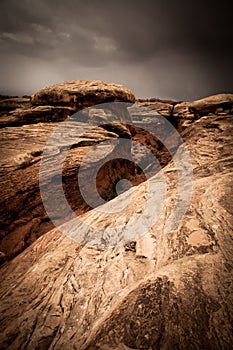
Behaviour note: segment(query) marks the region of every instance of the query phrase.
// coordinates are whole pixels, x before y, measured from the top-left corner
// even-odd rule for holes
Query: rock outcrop
[[[135,98],[131,90],[121,85],[113,83],[107,83],[96,80],[86,81],[88,80],[75,80],[71,81],[57,84],[44,88],[33,95],[31,101],[33,105],[67,105],[75,108],[76,110],[93,105],[109,102],[134,102]]]
[[[2,148],[0,161],[1,165],[0,175],[2,188],[0,196],[1,231],[0,251],[2,252],[1,262],[10,259],[23,250],[42,234],[48,231],[53,227],[43,207],[39,189],[39,169],[42,152],[49,135],[59,126],[59,122],[71,117],[75,112],[86,106],[112,101],[135,101],[134,97],[130,90],[120,85],[95,81],[74,81],[58,84],[41,90],[32,97],[31,102],[35,104],[42,103],[38,106],[29,105],[30,98],[1,100],[1,106],[11,106],[8,111],[2,111],[0,118]],[[84,119],[70,120],[70,130],[73,128],[82,135],[82,139],[77,141],[69,140],[73,147],[69,152],[63,173],[63,177],[66,194],[71,202],[72,209],[79,214],[89,210],[90,206],[85,203],[78,189],[77,182],[77,172],[83,158],[90,150],[93,145],[105,140],[116,139],[122,137],[131,138],[131,133],[128,127],[118,123],[100,128],[93,128],[86,133],[88,119],[97,112],[93,108]],[[116,163],[113,171],[110,161],[98,172],[99,192],[108,200],[116,196],[115,185],[116,180],[122,177],[121,173],[128,173],[129,178],[135,175],[135,170],[129,162]],[[119,121],[130,122],[130,117],[126,110],[122,112],[122,108],[119,113]],[[94,158],[83,175],[88,177],[92,167],[97,168],[97,163]],[[116,148],[113,152],[130,153],[130,150]],[[139,183],[141,176],[133,180],[135,184]],[[119,112],[109,110],[109,114]],[[110,121],[108,116],[106,122]],[[49,190],[52,191],[52,184]],[[18,103],[22,103],[21,108]]]
[[[53,227],[43,207],[39,189],[39,170],[41,155],[45,144],[51,132],[57,128],[60,122],[71,117],[79,108],[97,102],[89,95],[97,91],[98,102],[103,102],[119,100],[134,101],[134,97],[128,89],[118,85],[96,81],[87,83],[85,88],[84,81],[74,81],[70,83],[63,83],[43,89],[33,96],[32,102],[50,103],[55,105],[29,106],[29,98],[7,98],[5,104],[12,107],[1,113],[0,120],[2,144],[1,159],[1,179],[2,189],[0,197],[1,229],[0,251],[2,252],[1,263],[17,255],[40,236]],[[138,128],[135,121],[135,127],[130,126],[124,127],[120,124],[108,125],[88,133],[70,150],[64,171],[64,185],[66,189],[66,194],[70,199],[72,208],[78,215],[90,209],[77,189],[77,171],[83,159],[93,145],[105,140],[122,137],[131,138],[136,141],[135,151],[138,163],[143,160],[144,152],[139,144],[145,145],[156,157],[162,166],[166,166],[171,159],[171,154],[153,135],[140,128],[140,119],[144,123],[148,117],[148,110],[144,116],[140,110],[140,116],[134,115],[139,118]],[[206,114],[226,115],[228,113],[232,114],[233,106],[233,94],[220,94],[197,101],[177,103],[170,101],[157,101],[137,102],[135,106],[148,106],[152,111],[149,122],[153,121],[154,115],[157,111],[165,116],[178,130],[182,131],[199,118]],[[98,174],[99,191],[105,200],[109,200],[117,196],[115,183],[122,177],[127,177],[135,186],[146,179],[130,161],[121,161],[115,162],[109,161]],[[79,124],[79,129],[85,130],[87,119],[84,114],[84,119]],[[127,112],[124,116],[119,116],[119,121],[123,117],[124,122],[131,121]],[[95,115],[100,112],[93,109],[90,114]],[[112,154],[113,158],[119,150],[116,148]],[[95,161],[91,163],[94,170],[97,165]],[[176,142],[172,145],[175,151],[177,146]],[[168,134],[167,139],[175,140]],[[53,98],[48,98],[50,91]],[[5,99],[0,99],[3,106]],[[113,115],[117,111],[110,111]],[[121,154],[126,150],[122,149]],[[124,169],[127,168],[127,175]],[[91,171],[89,166],[87,171]]]
[[[180,131],[190,125],[193,121],[198,119],[203,116],[210,115],[224,115],[233,114],[233,94],[219,94],[207,97],[206,97],[199,100],[187,102],[157,101],[140,101],[139,99],[138,103],[142,105],[147,106],[156,111],[162,115],[168,118]]]
[[[173,116],[180,119],[183,126],[185,127],[191,124],[193,120],[198,119],[203,116],[208,115],[222,115],[224,116],[233,113],[233,94],[220,94],[211,96],[192,102],[185,102],[174,105]]]
[[[159,101],[148,101],[138,100],[140,101],[136,101],[141,105],[147,107],[149,107],[165,117],[170,117],[172,114],[172,110],[173,112],[174,105],[170,103]]]
[[[114,102],[135,102],[135,97],[131,90],[119,84],[102,82],[98,80],[93,81],[81,80],[72,80],[74,81],[65,82],[46,87],[37,92],[30,98],[21,98],[17,97],[11,98],[2,96],[0,99],[0,127],[11,126],[16,126],[26,124],[32,124],[42,122],[54,122],[64,120],[76,112],[84,108],[103,103]]]
[[[1,268],[2,281],[0,291],[1,349],[65,349],[94,350],[101,349],[181,349],[230,349],[233,342],[233,300],[232,279],[233,259],[232,234],[233,230],[232,209],[232,170],[233,166],[232,147],[233,120],[231,115],[213,115],[201,117],[185,129],[183,136],[192,159],[194,180],[193,194],[188,211],[177,228],[168,233],[164,230],[173,207],[177,188],[177,170],[169,163],[164,169],[168,187],[166,206],[158,222],[141,238],[124,246],[99,249],[82,245],[61,234],[58,229],[54,229],[41,237],[17,257]],[[83,219],[90,225],[103,225],[107,227],[112,224],[126,223],[137,219],[144,207],[146,195],[147,181],[135,188],[130,206],[122,212],[114,214],[114,220],[103,213],[91,211],[83,215]],[[126,192],[105,205],[118,209],[127,199],[130,192]],[[78,233],[84,228],[77,222],[72,221],[65,227]],[[154,215],[156,209],[151,207],[150,216]],[[156,181],[156,176],[148,181]]]
[[[18,108],[25,108],[30,107],[31,104],[30,99],[31,101],[30,97],[21,97],[23,98],[17,97],[11,97],[11,98],[8,96],[0,96],[0,112],[1,114],[5,112],[6,113],[10,111],[14,110]]]
[[[15,126],[34,124],[46,122],[55,122],[64,121],[68,117],[75,113],[77,111],[73,108],[68,106],[66,107],[61,106],[57,107],[53,106],[30,106],[27,108],[18,108],[14,109],[8,113],[5,113],[0,116],[0,128]]]
[[[42,123],[34,125],[5,128],[1,130],[2,143],[1,166],[1,183],[2,189],[0,197],[1,227],[1,235],[0,250],[5,254],[5,258],[11,258],[23,250],[42,234],[46,232],[53,227],[43,206],[39,188],[39,169],[42,152],[45,144],[49,136],[54,129],[60,125],[57,123]],[[99,129],[88,133],[79,140],[68,153],[66,164],[63,173],[67,196],[70,200],[72,206],[79,214],[90,209],[85,203],[77,188],[77,172],[83,158],[90,150],[93,145],[105,140],[117,138],[120,136],[116,133],[107,131],[103,129]],[[112,189],[105,177],[105,186],[110,190]],[[79,126],[83,131],[85,127],[85,123],[80,123]],[[53,190],[52,183],[49,191]],[[93,161],[93,168],[97,164]],[[73,126],[77,128],[76,122]]]

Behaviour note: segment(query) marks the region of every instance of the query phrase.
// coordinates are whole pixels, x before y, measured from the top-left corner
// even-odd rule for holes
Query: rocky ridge
[[[148,146],[157,154],[163,151],[164,173],[167,185],[166,205],[157,223],[144,235],[119,246],[96,248],[78,243],[65,236],[57,229],[51,230],[47,220],[47,232],[11,261],[1,267],[2,282],[0,290],[1,300],[0,310],[1,332],[0,348],[5,349],[146,349],[230,349],[232,342],[233,305],[232,276],[232,168],[232,100],[233,94],[212,96],[198,101],[173,105],[172,113],[166,116],[180,131],[192,158],[194,183],[193,194],[188,211],[178,226],[168,234],[165,229],[177,195],[177,170],[156,141],[138,129],[120,127],[109,130],[102,128],[82,140],[87,146],[73,148],[67,160],[67,180],[82,158],[88,147],[108,137],[117,138],[121,135],[145,142],[147,137]],[[18,192],[30,193],[31,206],[24,197],[25,206],[20,208],[22,197],[8,209],[9,213],[19,207],[19,220],[25,207],[29,209],[24,218],[31,214],[36,202],[34,192],[39,190],[36,178],[42,146],[55,124],[47,121],[33,125],[10,126],[2,128],[6,153],[2,160],[4,188],[9,188],[2,197],[2,203],[10,205],[10,199]],[[105,205],[120,210],[112,216],[92,210],[83,214],[82,220],[91,226],[108,226],[136,221],[143,211],[147,199],[148,183],[157,181],[159,173],[149,180],[122,194]],[[79,237],[84,228],[75,218],[66,224],[66,229]],[[20,136],[23,152],[32,152],[28,159],[19,157],[18,166],[14,152],[20,144],[16,135]],[[29,232],[33,232],[41,215],[41,208],[36,217],[35,212],[23,226],[31,225]],[[122,211],[122,206],[132,196],[129,206]],[[153,103],[149,106],[156,111],[161,107]],[[155,215],[157,201],[149,214]],[[12,221],[17,230],[22,223]],[[20,233],[11,233],[14,240]],[[31,145],[37,139],[34,150]],[[106,178],[105,170],[100,177]],[[140,106],[149,103],[140,101]]]

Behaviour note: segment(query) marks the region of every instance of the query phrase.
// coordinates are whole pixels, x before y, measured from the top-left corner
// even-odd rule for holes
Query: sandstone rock
[[[0,162],[1,168],[0,174],[2,189],[0,196],[1,230],[0,248],[9,260],[23,250],[41,235],[53,227],[43,206],[39,188],[39,171],[41,156],[46,142],[51,133],[60,125],[58,121],[64,119],[64,114],[69,113],[69,108],[60,107],[61,115],[57,114],[59,110],[57,107],[38,106],[27,110],[17,111],[17,121],[13,121],[20,126],[5,127],[1,129],[2,149]],[[68,153],[63,172],[63,184],[66,195],[69,199],[72,209],[79,214],[91,209],[86,203],[79,191],[77,178],[80,165],[85,157],[94,145],[106,140],[122,138],[131,139],[130,128],[120,123],[121,117],[125,124],[131,118],[125,109],[125,113],[116,106],[109,109],[106,116],[102,111],[102,121],[105,125],[100,128],[93,127],[88,131],[88,123],[77,120],[75,116],[69,119],[67,133],[63,138],[58,138],[60,148],[71,145],[73,146]],[[96,169],[100,168],[97,175],[98,191],[105,200],[109,200],[118,195],[115,187],[117,178],[119,180],[123,174],[131,179],[133,184],[137,184],[143,180],[143,176],[135,176],[135,167],[129,160],[131,151],[117,142],[113,150],[108,151],[108,146],[104,145],[90,160],[83,171],[83,177],[89,178]],[[50,160],[43,181],[43,186],[47,186],[47,195],[53,197],[54,184],[51,180],[50,176],[56,166],[57,159],[55,154]],[[119,123],[107,124],[113,112],[119,114]],[[126,160],[107,161],[103,155],[106,151],[112,159],[125,156]],[[90,109],[86,111],[86,119],[92,119],[96,110]],[[89,186],[89,181],[85,181],[84,188]],[[76,140],[77,133],[83,136]],[[57,174],[52,174],[54,179]],[[65,213],[61,211],[61,217]],[[50,118],[53,122],[49,123]],[[105,164],[103,167],[100,163]]]
[[[2,127],[1,180],[3,189],[0,196],[1,228],[1,238],[0,246],[7,258],[11,258],[23,250],[42,234],[46,232],[53,227],[43,207],[39,191],[38,177],[40,161],[44,145],[52,131],[59,125],[59,121],[74,113],[74,108],[57,106],[39,106],[35,107],[16,109],[5,117],[1,117]],[[137,163],[144,161],[145,153],[142,144],[149,148],[158,160],[162,167],[168,164],[171,159],[171,153],[151,134],[140,128],[140,119],[142,123],[142,128],[148,117],[148,107],[144,113],[140,111],[138,127],[126,126],[120,123],[108,124],[97,130],[93,130],[85,135],[70,151],[64,171],[64,184],[67,196],[71,199],[71,207],[79,214],[91,209],[85,202],[77,189],[76,177],[79,166],[92,145],[108,139],[121,137],[132,138],[136,141],[134,152]],[[125,167],[129,178],[135,186],[147,178],[130,161],[108,161],[98,174],[99,191],[105,200],[109,200],[117,196],[116,183],[125,173]],[[93,107],[87,113],[83,111],[83,118],[78,127],[85,131],[85,124],[90,117],[99,122],[109,122],[114,114],[118,113],[120,119],[131,124],[130,116],[120,115],[121,111],[117,105],[105,113]],[[192,103],[198,106],[208,102],[221,113],[224,109],[216,104],[230,103],[232,95],[217,95],[216,99],[211,97]],[[182,130],[187,127],[187,115],[181,107],[183,112],[175,117],[171,116],[167,117],[173,124]],[[177,142],[174,136],[168,133],[167,140],[171,139],[174,144],[170,144],[170,148],[176,149]],[[91,161],[86,170],[86,174],[98,166],[98,162]],[[130,151],[116,148],[112,154],[113,158],[125,151],[128,155]],[[149,103],[152,112],[149,116],[150,122],[155,121],[154,112],[159,112]],[[38,218],[38,223],[32,227],[29,222]],[[190,125],[195,119],[193,114],[188,121]],[[48,194],[53,192],[53,185],[48,190]],[[154,101],[155,104],[164,104],[160,101]],[[150,177],[154,174],[155,169],[151,170]],[[77,128],[77,122],[72,127]],[[137,107],[135,111],[137,117]]]
[[[15,97],[14,98],[6,97],[2,96],[2,98],[0,98],[0,113],[7,112],[11,111],[18,108],[26,108],[30,107],[31,103],[30,102],[30,97],[25,98]]]
[[[148,101],[138,100],[137,103],[142,106],[146,106],[162,115],[167,118],[171,123],[177,127],[179,131],[183,130],[183,129],[192,124],[193,121],[205,115],[211,114],[216,115],[222,115],[233,114],[233,94],[218,94],[212,96],[206,97],[202,99],[191,102],[182,102],[155,100],[152,99]]]
[[[130,90],[118,84],[105,83],[98,81],[72,81],[59,84],[43,89],[30,98],[11,98],[2,96],[0,103],[0,121],[2,145],[1,160],[1,183],[3,189],[0,196],[1,228],[0,234],[1,238],[0,246],[7,259],[11,258],[24,249],[42,234],[53,227],[43,207],[39,189],[39,170],[41,155],[46,142],[50,134],[59,126],[58,122],[63,121],[81,108],[103,102],[116,101],[134,101],[134,96]],[[87,154],[91,146],[105,140],[122,137],[130,138],[131,134],[127,126],[120,124],[122,117],[124,122],[131,121],[122,108],[112,107],[108,110],[108,115],[103,115],[101,122],[106,120],[107,126],[85,133],[89,117],[97,120],[96,113],[100,114],[100,110],[93,109],[83,113],[84,119],[70,121],[70,130],[78,128],[84,136],[77,143],[72,140],[66,141],[74,143],[69,153],[64,171],[64,184],[67,196],[71,198],[71,207],[80,214],[90,209],[77,189],[77,170],[82,162],[83,157]],[[100,193],[108,200],[117,195],[114,189],[114,182],[127,167],[131,175],[135,173],[130,163],[124,161],[120,166],[116,165],[113,172],[110,161],[105,167],[101,168],[98,174],[99,188]],[[111,113],[119,114],[119,122],[112,125],[107,125],[111,119]],[[97,165],[94,159],[86,170],[87,178],[91,168],[95,169]],[[115,152],[119,151],[130,152],[130,150],[120,150],[116,148]],[[51,193],[53,186],[51,185],[47,193]]]
[[[18,98],[20,97],[11,98],[3,96],[0,100],[0,127],[13,126],[43,122],[53,122],[65,120],[66,118],[82,108],[107,102],[112,102],[116,101],[121,102],[134,102],[135,98],[132,92],[122,85],[111,83],[106,83],[99,81],[73,80],[75,81],[66,82],[50,86],[43,89],[34,94],[31,98]]]
[[[228,109],[232,111],[233,99],[233,94],[219,94],[211,96],[192,102],[191,106],[198,112],[202,114],[210,113],[214,113],[216,114],[225,110]]]
[[[0,263],[7,261],[6,260],[6,254],[0,251]]]
[[[98,80],[91,81],[83,80],[72,80],[74,81],[65,82],[46,87],[36,93],[32,96],[31,103],[34,105],[64,105],[69,106],[78,110],[82,108],[86,107],[107,102],[134,102],[135,98],[132,92],[127,88],[119,84],[102,82]]]
[[[162,102],[163,101],[159,102],[155,101],[157,102],[141,102],[138,104],[151,108],[151,109],[156,111],[160,114],[166,117],[170,117],[172,113],[173,109],[173,105],[168,103]]]
[[[1,182],[0,207],[3,227],[0,260],[4,264],[1,269],[0,305],[1,349],[111,349],[230,349],[233,341],[232,288],[232,227],[232,131],[232,95],[223,94],[193,102],[175,105],[167,118],[179,128],[191,154],[194,173],[194,191],[189,209],[179,226],[167,235],[165,227],[177,196],[177,170],[172,162],[164,168],[167,184],[167,203],[158,223],[140,238],[132,237],[120,246],[95,248],[74,241],[60,233],[58,229],[51,230],[52,226],[43,207],[39,193],[38,176],[41,153],[49,135],[63,119],[63,114],[81,106],[70,97],[61,102],[56,91],[54,99],[60,105],[31,107],[26,110],[14,110],[5,125],[12,127],[2,127]],[[70,131],[67,137],[61,139],[61,149],[72,141],[72,130],[77,127],[81,128],[83,137],[75,142],[66,159],[63,176],[65,192],[73,209],[90,225],[107,228],[119,224],[126,226],[142,214],[146,199],[148,181],[108,202],[104,207],[119,210],[115,215],[109,215],[92,210],[84,203],[77,189],[76,174],[80,164],[92,146],[111,138],[116,140],[120,137],[132,138],[145,144],[158,156],[165,167],[171,158],[157,140],[137,128],[130,128],[123,124],[104,125],[100,128],[85,132],[88,118],[99,116],[99,121],[109,120],[114,111],[109,110],[108,115],[93,108],[78,125],[70,117]],[[116,196],[115,183],[126,169],[129,179],[138,183],[146,179],[135,175],[135,167],[126,162],[114,164],[107,162],[98,174],[99,190],[108,200]],[[79,237],[96,234],[74,219],[66,223],[66,230]],[[88,177],[98,163],[94,156],[89,163],[83,176]],[[44,178],[45,186],[56,158],[53,157]],[[109,151],[105,147],[99,150],[106,162],[105,153]],[[149,214],[153,217],[156,211],[156,202]],[[119,153],[129,155],[130,149],[122,149]],[[48,187],[48,195],[52,194],[54,184]],[[124,210],[124,203],[130,199],[131,204]],[[112,154],[115,159],[118,153],[117,145]],[[143,118],[153,118],[153,115],[144,114]],[[127,115],[123,115],[123,121],[129,120]],[[10,263],[5,260],[17,256]],[[52,124],[47,116],[51,112]],[[139,160],[141,155],[138,147]]]
[[[185,102],[175,105],[172,115],[176,118],[180,119],[183,126],[185,127],[191,124],[191,121],[195,120],[203,116],[210,114],[219,115],[219,113],[224,113],[224,115],[233,114],[233,94],[219,94],[211,96],[192,102]]]
[[[69,116],[75,113],[74,109],[70,107],[66,107],[42,106],[38,106],[25,109],[27,108],[21,109],[16,109],[6,115],[2,115],[0,118],[0,128],[10,126],[17,126],[27,124],[33,124],[47,122],[57,122],[65,120]]]
[[[232,257],[233,253],[232,242],[233,221],[232,216],[232,137],[233,129],[232,116],[207,116],[201,118],[188,127],[183,135],[192,158],[194,177],[194,190],[189,209],[178,227],[170,233],[165,232],[165,227],[176,197],[177,176],[176,170],[169,165],[164,170],[168,186],[166,207],[158,222],[144,237],[144,243],[99,249],[82,245],[64,236],[56,228],[42,236],[22,253],[10,262],[1,268],[2,281],[0,289],[1,303],[0,307],[1,335],[0,343],[1,349],[77,349],[81,350],[114,349],[181,349],[230,349],[233,342],[232,326],[233,322]],[[136,219],[145,205],[146,182],[135,188],[131,204],[127,209],[112,216],[93,211],[84,214],[83,220],[90,224],[102,225],[106,227]],[[129,196],[129,190],[105,205],[120,208]],[[67,229],[75,229],[78,235],[84,227],[74,221],[67,223]],[[150,216],[155,215],[155,208],[151,208]]]

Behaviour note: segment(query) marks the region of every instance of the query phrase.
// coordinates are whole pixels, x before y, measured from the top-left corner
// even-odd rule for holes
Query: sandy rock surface
[[[168,183],[167,204],[157,224],[144,236],[135,242],[111,248],[99,249],[81,245],[65,236],[55,229],[44,235],[8,264],[2,267],[1,304],[1,349],[131,349],[230,349],[232,342],[232,254],[232,124],[232,116],[212,116],[203,118],[193,123],[184,136],[192,158],[194,177],[194,190],[189,209],[178,228],[168,234],[163,230],[172,210],[176,193],[176,171],[168,165],[164,170]],[[137,217],[145,204],[146,182],[135,188],[134,196],[138,199],[123,213],[115,214],[113,219],[105,215],[91,211],[84,216],[87,223],[98,225],[127,222]],[[114,207],[120,207],[130,193],[126,192],[109,203]],[[73,221],[66,228],[74,231],[78,234],[83,227]],[[150,215],[154,215],[152,207]]]

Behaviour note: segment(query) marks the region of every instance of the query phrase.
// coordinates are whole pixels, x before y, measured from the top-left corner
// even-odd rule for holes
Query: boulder
[[[34,94],[31,99],[31,103],[34,105],[53,105],[51,106],[64,105],[69,106],[77,110],[94,105],[103,103],[112,102],[134,102],[135,98],[131,90],[121,85],[113,83],[108,83],[97,80],[92,81],[84,80],[72,80],[74,81],[65,82],[46,87]]]
[[[190,105],[190,107],[194,108],[196,111],[202,115],[210,113],[217,114],[224,112],[226,114],[233,112],[233,94],[219,94],[211,96],[192,102]]]

